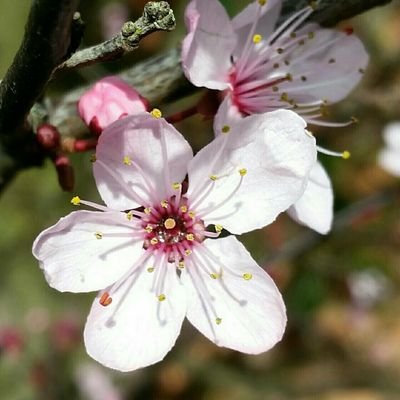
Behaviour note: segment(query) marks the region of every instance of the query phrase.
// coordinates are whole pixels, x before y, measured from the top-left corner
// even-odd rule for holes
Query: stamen
[[[79,196],[74,196],[71,200],[71,204],[72,204],[76,206],[81,204],[81,198],[80,200]]]
[[[171,229],[175,228],[176,224],[176,222],[173,218],[169,218],[165,220],[164,225],[165,228],[170,230]]]
[[[161,302],[166,300],[166,296],[165,294],[161,294],[157,296],[158,300],[159,301]]]
[[[109,294],[108,292],[104,292],[99,300],[99,303],[103,306],[105,307],[111,304],[112,303],[112,299]]]
[[[338,157],[345,159],[349,159],[351,155],[349,151],[338,152],[327,149],[320,146],[317,146],[317,151],[323,154],[331,156]]]
[[[233,197],[237,192],[242,184],[245,175],[246,175],[247,171],[245,168],[241,168],[243,169],[239,170],[240,179],[237,185],[234,189],[227,197],[227,198],[218,204],[209,207],[198,211],[198,216],[201,218],[210,213],[215,211],[224,205],[233,198]]]
[[[251,280],[253,276],[251,273],[244,273],[243,275],[243,279],[247,281]]]
[[[262,40],[262,35],[258,34],[256,34],[252,37],[254,38],[252,39],[254,44],[257,44],[261,42]]]
[[[103,234],[100,232],[95,232],[94,234],[96,238],[97,239],[99,240],[103,238]]]
[[[158,119],[162,117],[162,113],[160,109],[154,108],[150,113],[153,117]]]
[[[218,317],[215,319],[216,324],[219,325],[222,323],[222,319]]]
[[[124,164],[128,166],[131,166],[132,165],[132,161],[130,157],[128,156],[124,156],[123,161]]]

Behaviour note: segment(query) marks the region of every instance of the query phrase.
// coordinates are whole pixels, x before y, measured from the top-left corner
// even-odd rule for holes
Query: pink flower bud
[[[148,103],[135,89],[119,78],[114,76],[110,76],[100,80],[90,89],[82,95],[78,103],[78,110],[81,117],[84,121],[94,133],[99,134],[109,125],[115,121],[127,115],[140,113],[146,111],[148,107]]]
[[[36,135],[37,140],[43,149],[48,150],[55,150],[59,146],[60,142],[60,135],[56,127],[52,125],[48,124],[41,124],[37,129],[37,137]]]

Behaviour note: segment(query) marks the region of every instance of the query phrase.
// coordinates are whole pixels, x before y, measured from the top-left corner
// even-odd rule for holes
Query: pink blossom
[[[395,121],[387,125],[384,130],[383,135],[385,146],[380,152],[378,156],[378,161],[381,167],[391,174],[395,176],[400,176],[400,121]]]
[[[109,125],[119,119],[128,115],[143,112],[147,110],[148,104],[146,100],[132,87],[118,77],[114,76],[110,76],[100,80],[90,89],[82,95],[78,103],[78,110],[81,117],[94,133],[99,134]]]
[[[307,122],[320,125],[339,126],[319,120],[327,104],[341,100],[358,84],[368,61],[368,56],[361,42],[349,29],[345,32],[329,29],[324,29],[313,23],[303,24],[315,9],[311,6],[302,9],[274,30],[280,15],[282,0],[255,0],[232,20],[218,0],[192,0],[185,11],[186,23],[189,32],[183,43],[182,54],[182,63],[187,78],[195,85],[223,91],[228,105],[224,110],[232,108],[241,115],[260,113],[284,108],[296,110]]]
[[[223,228],[236,235],[263,227],[298,200],[304,191],[310,171],[316,160],[315,139],[306,133],[304,121],[293,112],[281,110],[264,115],[254,115],[223,127],[223,132],[194,157],[190,146],[180,133],[163,119],[154,117],[146,113],[129,116],[110,125],[99,138],[94,165],[94,175],[99,192],[106,206],[100,205],[74,197],[73,204],[91,206],[99,211],[74,211],[40,234],[33,245],[33,253],[39,261],[49,285],[61,291],[82,292],[100,290],[89,314],[84,333],[86,349],[92,357],[108,367],[124,371],[137,369],[160,361],[175,343],[185,317],[205,336],[218,345],[251,354],[258,354],[271,348],[283,337],[286,321],[285,308],[280,293],[271,278],[257,264],[235,236],[218,238]]]
[[[360,80],[368,61],[368,56],[361,42],[349,30],[345,32],[322,28],[315,24],[303,24],[314,10],[312,5],[302,9],[274,30],[281,10],[282,0],[254,1],[231,21],[219,0],[192,0],[185,11],[186,23],[189,32],[183,43],[182,62],[186,76],[194,85],[222,91],[224,98],[214,120],[215,131],[220,132],[222,126],[252,114],[259,114],[282,108],[294,110],[309,123],[326,126],[342,126],[350,123],[334,123],[321,120],[327,105],[342,99],[353,89]],[[303,198],[290,209],[289,214],[297,221],[323,234],[330,230],[333,218],[333,194],[331,182],[321,164],[315,164]],[[337,153],[318,148],[321,152],[346,158],[349,152]]]

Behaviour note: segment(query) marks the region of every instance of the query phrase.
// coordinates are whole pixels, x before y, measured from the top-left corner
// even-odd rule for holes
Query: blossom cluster
[[[76,210],[37,236],[32,253],[38,259],[50,286],[60,291],[79,292],[99,291],[88,317],[84,333],[87,352],[105,366],[123,371],[131,371],[160,361],[174,345],[185,318],[206,337],[218,345],[250,354],[265,352],[283,338],[286,322],[286,311],[282,296],[272,279],[255,261],[235,236],[264,227],[273,222],[280,213],[287,211],[293,219],[321,233],[328,233],[332,222],[333,195],[331,183],[317,156],[318,151],[333,153],[318,147],[308,125],[342,126],[323,119],[325,106],[345,97],[359,81],[366,66],[368,57],[360,41],[349,31],[341,32],[305,22],[316,6],[309,6],[296,13],[281,25],[277,26],[282,0],[256,0],[231,20],[218,0],[191,0],[185,14],[188,33],[182,44],[182,67],[192,85],[219,91],[219,106],[214,118],[214,140],[195,154],[182,134],[155,109],[149,113],[149,104],[130,86],[116,77],[104,78],[80,98],[78,109],[81,117],[98,139],[93,165],[94,178],[104,205],[73,197],[72,204],[78,207],[84,205],[94,210]]]

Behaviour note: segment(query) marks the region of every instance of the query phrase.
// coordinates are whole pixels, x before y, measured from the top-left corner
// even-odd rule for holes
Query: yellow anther
[[[132,220],[133,216],[133,212],[131,211],[130,211],[126,214],[126,218],[129,220]]]
[[[157,119],[162,117],[162,113],[159,109],[155,108],[149,113],[155,118],[157,118]]]
[[[168,201],[166,200],[164,200],[160,202],[160,204],[163,208],[167,208],[168,206]]]
[[[154,237],[154,238],[151,239],[150,242],[152,245],[156,245],[158,243],[158,239]]]
[[[222,319],[218,317],[218,319],[217,317],[215,321],[217,325],[220,325],[222,321]]]
[[[286,74],[286,78],[288,81],[292,81],[293,79],[293,78],[292,74],[288,73]]]
[[[195,238],[193,234],[191,233],[190,233],[186,235],[186,239],[190,241],[194,241]]]
[[[222,133],[226,133],[225,134],[230,132],[230,128],[231,129],[229,125],[224,125],[221,129]]]
[[[315,37],[315,33],[311,31],[311,32],[308,33],[308,37],[309,39],[313,39]]]
[[[193,253],[192,252],[190,249],[186,249],[185,252],[186,255],[188,256]]]
[[[100,232],[95,232],[94,234],[96,238],[97,239],[99,240],[103,238],[103,234]]]
[[[74,206],[80,205],[81,200],[79,196],[75,196],[71,199],[70,203],[71,201],[71,204],[76,205]]]
[[[219,275],[215,273],[211,273],[210,276],[212,279],[218,279],[219,277]]]
[[[154,267],[151,267],[147,268],[147,271],[150,273],[154,272]]]
[[[145,208],[144,209],[144,213],[148,215],[151,214],[151,208],[147,207]]]
[[[157,296],[158,300],[161,302],[165,300],[166,300],[166,298],[165,294],[161,294]]]
[[[260,6],[264,6],[267,2],[267,0],[258,0],[258,2]]]
[[[295,38],[297,37],[297,33],[295,32],[291,32],[290,37],[294,39]]]
[[[194,219],[195,217],[195,212],[191,211],[190,210],[188,214],[190,218]]]
[[[218,224],[215,225],[215,230],[217,233],[221,233],[223,229],[223,226]]]
[[[288,102],[289,100],[288,94],[285,92],[281,94],[280,99],[281,101]]]
[[[349,151],[344,151],[342,154],[342,158],[344,159],[348,159],[352,156],[351,155]]]
[[[132,165],[132,161],[130,157],[128,156],[124,156],[123,161],[124,164],[128,166]]]
[[[356,117],[352,116],[351,119],[352,122],[354,123],[358,123],[359,121]]]
[[[180,210],[182,213],[186,213],[188,209],[186,205],[182,205],[180,208]]]
[[[248,281],[252,279],[253,275],[250,273],[244,273],[243,275],[243,279]]]
[[[185,268],[185,264],[184,261],[180,261],[178,264],[178,267],[181,269]]]
[[[243,168],[238,171],[240,175],[241,176],[245,176],[247,173],[247,169],[245,168]]]
[[[214,175],[210,175],[209,177],[212,181],[216,181],[218,178],[218,176]]]
[[[180,190],[182,186],[181,184],[176,182],[177,183],[173,183],[172,186],[172,188],[175,190]]]
[[[153,231],[153,227],[149,224],[145,227],[145,231],[148,233],[151,233]]]
[[[253,43],[256,44],[260,43],[262,39],[262,35],[258,34],[255,34],[253,37]]]
[[[171,229],[175,228],[176,224],[176,223],[175,219],[171,218],[169,218],[164,221],[164,227],[167,229]]]
[[[90,157],[90,160],[93,164],[97,159],[96,154],[92,154]]]

